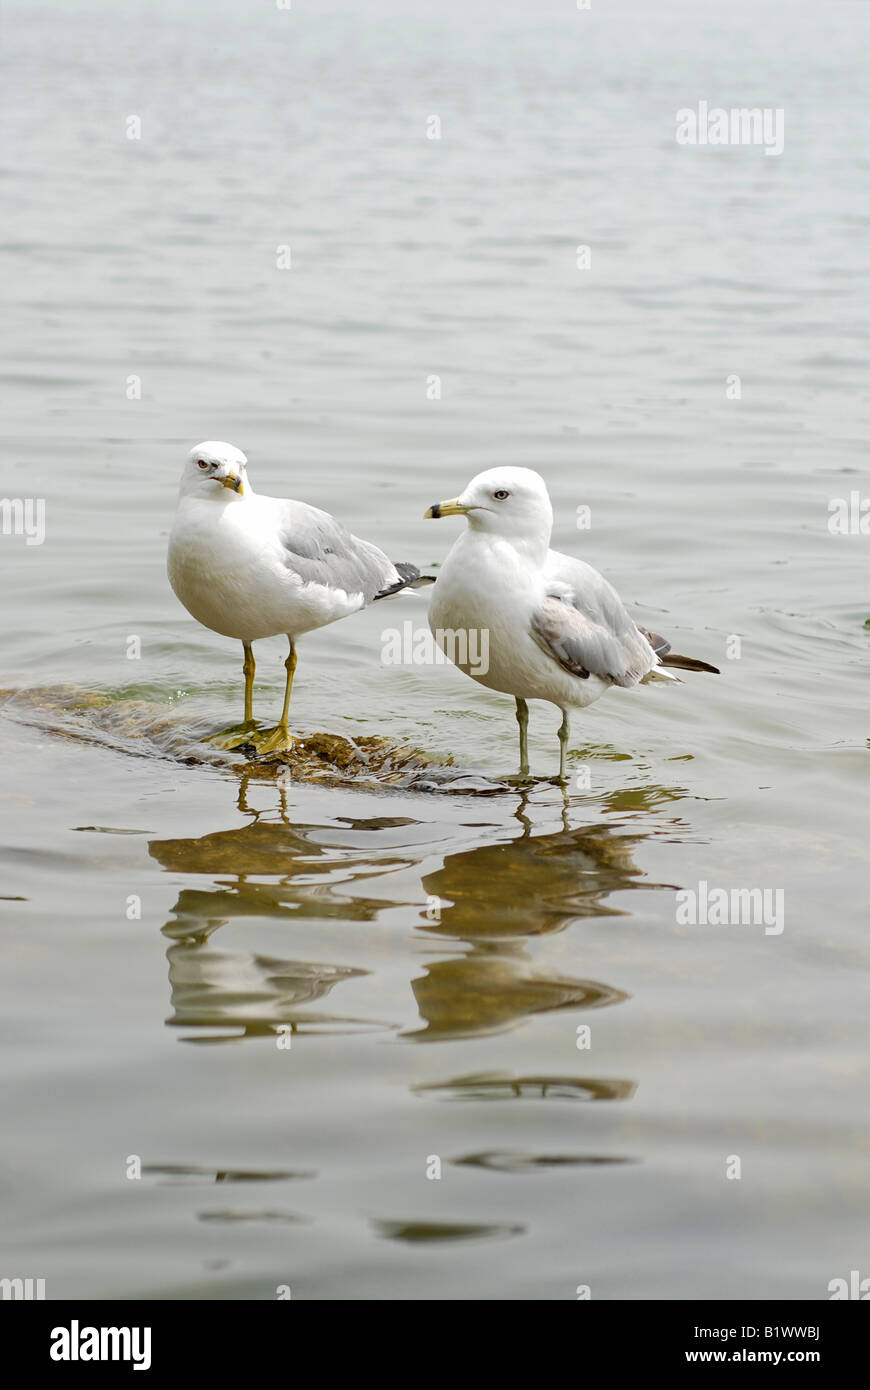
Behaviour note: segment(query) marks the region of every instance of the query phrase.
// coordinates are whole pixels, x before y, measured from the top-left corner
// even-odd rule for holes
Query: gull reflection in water
[[[614,985],[586,978],[547,973],[535,968],[524,942],[561,931],[581,919],[623,913],[605,901],[611,893],[649,884],[633,861],[632,848],[642,836],[621,834],[610,824],[570,826],[568,807],[563,812],[561,829],[536,835],[522,797],[515,814],[522,830],[511,838],[448,855],[440,867],[422,879],[428,905],[423,915],[422,930],[446,939],[461,939],[469,948],[462,956],[433,960],[412,985],[424,1027],[407,1035],[417,1042],[436,1041],[501,1032],[545,1011],[598,1009],[623,1002],[629,996]]]
[[[599,1009],[623,1002],[629,996],[614,983],[544,970],[533,962],[527,945],[587,918],[622,913],[607,900],[617,891],[651,885],[634,863],[631,851],[643,835],[625,833],[617,822],[571,826],[566,807],[558,829],[536,834],[522,797],[504,824],[468,827],[482,842],[446,855],[438,868],[422,876],[412,903],[371,896],[366,883],[411,867],[436,853],[445,828],[440,820],[430,828],[409,817],[339,818],[328,824],[292,823],[282,791],[277,820],[248,809],[243,786],[239,807],[253,818],[247,825],[198,837],[151,841],[150,853],[167,871],[212,879],[206,888],[183,886],[166,927],[172,1010],[169,1025],[195,1031],[186,1040],[225,1041],[290,1032],[397,1030],[389,1020],[353,1017],[321,1006],[336,986],[369,973],[356,967],[222,949],[210,938],[232,919],[262,917],[291,925],[320,919],[361,924],[368,943],[381,913],[402,907],[433,949],[420,974],[407,973],[423,1026],[401,1034],[409,1041],[430,1042],[500,1033],[544,1012]],[[443,952],[448,941],[462,947],[461,954]]]
[[[255,818],[241,827],[197,837],[150,841],[149,852],[168,872],[209,876],[213,884],[207,888],[182,888],[164,933],[171,940],[167,952],[173,1013],[168,1024],[204,1032],[185,1041],[219,1042],[297,1032],[381,1030],[392,1026],[384,1021],[349,1017],[312,1008],[339,984],[369,973],[356,968],[224,949],[211,942],[212,935],[235,918],[264,917],[274,921],[325,919],[372,923],[385,904],[359,893],[357,885],[404,862],[391,857],[374,866],[356,843],[361,833],[349,830],[347,846],[322,843],[333,827],[290,823],[282,790],[278,821],[267,820],[248,809],[243,786],[238,807]]]

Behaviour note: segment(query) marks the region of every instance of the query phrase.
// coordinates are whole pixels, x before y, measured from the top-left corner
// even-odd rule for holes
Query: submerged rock
[[[109,693],[68,685],[0,691],[0,707],[15,720],[67,739],[76,739],[111,748],[133,756],[163,758],[190,766],[205,765],[243,772],[246,777],[273,781],[289,777],[295,781],[483,794],[495,794],[508,785],[452,765],[452,759],[438,760],[419,749],[374,735],[355,737],[322,731],[298,735],[293,751],[259,756],[251,744],[227,752],[203,740],[215,731],[202,717],[128,691]]]

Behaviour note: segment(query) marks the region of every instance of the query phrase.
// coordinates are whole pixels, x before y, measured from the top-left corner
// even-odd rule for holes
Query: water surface
[[[45,544],[3,534],[2,788],[3,1276],[45,1277],[48,1297],[249,1298],[412,1299],[573,1299],[584,1284],[595,1298],[825,1298],[829,1281],[865,1264],[867,1132],[867,536],[830,534],[830,501],[867,492],[867,10],[835,0],[823,14],[790,6],[615,5],[338,2],[261,12],[228,3],[7,7],[4,91],[5,444],[1,494],[46,500]],[[721,677],[610,695],[573,720],[569,799],[555,788],[557,712],[532,709],[532,785],[517,788],[513,707],[447,667],[386,667],[380,658],[385,627],[427,621],[421,593],[303,639],[292,713],[300,731],[387,749],[384,760],[297,775],[209,753],[199,738],[241,715],[240,651],[192,622],[168,590],[163,560],[183,453],[200,438],[227,438],[246,450],[256,488],[322,504],[400,559],[437,565],[460,524],[423,522],[423,510],[495,462],[535,466],[549,481],[557,516],[555,542],[604,570],[643,623],[724,669]],[[786,150],[677,148],[673,113],[698,101],[785,108]],[[784,892],[784,927],[681,925],[676,893],[700,884]],[[279,640],[259,644],[256,714],[276,719],[285,655]]]

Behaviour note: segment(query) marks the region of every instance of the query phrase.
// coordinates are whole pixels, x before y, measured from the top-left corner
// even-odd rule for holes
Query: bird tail
[[[651,668],[641,679],[640,683],[643,684],[660,681],[682,683],[679,677],[664,669],[663,665],[658,665]]]
[[[422,575],[417,567],[407,562],[400,562],[393,565],[400,577],[399,580],[390,585],[375,595],[372,601],[390,597],[408,589],[424,587],[435,582],[435,577]]]
[[[702,671],[714,674],[720,674],[719,669],[712,665],[701,660],[685,656],[672,652],[669,642],[661,636],[646,629],[639,627],[638,629],[659,657],[662,666],[693,671]],[[656,675],[658,668],[654,668],[649,674],[651,679],[679,679],[661,671]]]
[[[701,671],[720,675],[720,670],[713,665],[698,659],[685,656],[673,652],[669,652],[661,658],[662,665],[690,671]]]

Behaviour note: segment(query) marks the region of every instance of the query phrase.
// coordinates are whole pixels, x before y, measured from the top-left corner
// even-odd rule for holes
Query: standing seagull
[[[569,722],[567,708],[589,706],[612,685],[628,687],[654,679],[679,680],[663,667],[719,673],[713,665],[672,653],[666,640],[635,625],[612,586],[589,564],[549,549],[554,513],[541,475],[526,468],[504,467],[479,473],[459,497],[434,505],[425,514],[426,519],[465,514],[469,527],[450,550],[435,583],[429,613],[430,628],[445,653],[483,686],[515,696],[519,728],[521,776],[528,776],[528,698],[553,702],[564,715],[558,733],[560,744],[560,781],[564,781]],[[486,660],[472,664],[467,658],[470,650],[484,652]],[[466,641],[456,642],[456,633],[465,634]],[[479,640],[468,640],[473,631]]]
[[[294,744],[288,722],[291,689],[297,660],[295,642],[300,635],[333,622],[421,580],[418,569],[408,564],[394,565],[379,548],[354,536],[329,514],[305,503],[255,494],[246,475],[247,456],[229,443],[208,440],[190,451],[182,474],[178,505],[169,541],[168,576],[178,599],[201,624],[223,635],[241,640],[244,650],[245,702],[244,723],[209,740],[226,749],[252,744],[260,753],[290,751]],[[253,720],[254,640],[285,633],[290,643],[283,710],[277,727],[259,732]]]

